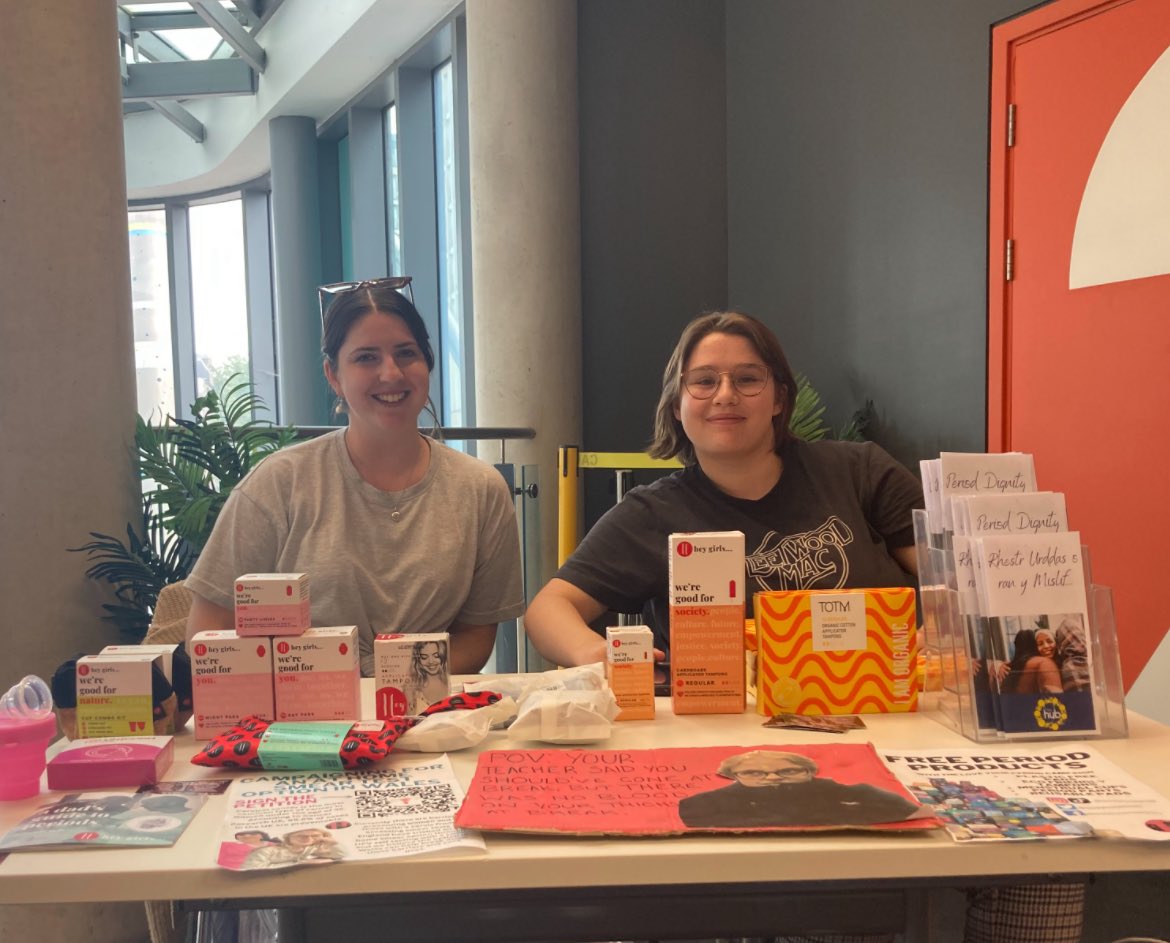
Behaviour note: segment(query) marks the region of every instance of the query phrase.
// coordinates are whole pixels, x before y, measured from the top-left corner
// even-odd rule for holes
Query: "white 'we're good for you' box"
[[[741,531],[671,534],[668,555],[669,581],[672,710],[677,714],[716,713],[739,713],[745,708],[744,623],[745,538]]]
[[[310,603],[308,575],[304,573],[270,574],[247,574],[237,577],[234,584],[234,607],[235,629],[239,636],[297,635],[310,627]]]
[[[361,720],[360,667],[357,626],[339,626],[312,628],[297,636],[278,637],[272,640],[276,720],[281,722]]]
[[[240,637],[235,631],[215,630],[196,633],[190,643],[196,739],[209,739],[235,726],[242,718],[253,715],[269,720],[274,719],[274,705],[271,644],[268,638]]]

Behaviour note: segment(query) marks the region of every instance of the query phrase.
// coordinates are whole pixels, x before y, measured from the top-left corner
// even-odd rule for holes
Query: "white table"
[[[0,865],[0,903],[174,899],[214,905],[302,907],[310,936],[346,910],[346,943],[368,938],[458,940],[687,938],[766,935],[815,928],[828,912],[840,931],[899,927],[905,918],[907,893],[917,888],[1068,879],[1099,872],[1152,872],[1170,869],[1170,843],[1097,841],[956,844],[942,831],[910,834],[841,833],[620,839],[488,834],[486,856],[432,856],[273,872],[232,873],[213,865],[226,798],[213,796],[173,848],[115,849],[10,854]],[[619,724],[604,748],[845,742],[873,742],[880,750],[973,745],[925,715],[866,715],[867,729],[842,736],[763,728],[757,714],[674,717],[666,700],[659,700],[657,720]],[[1163,780],[1170,751],[1170,728],[1131,714],[1129,739],[1090,741],[1090,745],[1133,776],[1157,787]],[[230,773],[191,766],[186,761],[199,746],[187,733],[176,739],[177,760],[166,779],[222,778]],[[0,803],[0,829],[8,829],[46,799]],[[473,751],[450,755],[465,787],[476,765]],[[482,746],[502,749],[514,743],[497,731]]]

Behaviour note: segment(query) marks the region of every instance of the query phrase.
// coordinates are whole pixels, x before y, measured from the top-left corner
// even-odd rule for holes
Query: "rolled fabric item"
[[[266,732],[271,728],[276,731],[285,725],[254,716],[248,716],[231,729],[214,737],[191,761],[194,765],[241,769],[265,769],[261,747]],[[338,756],[343,769],[355,769],[371,765],[385,758],[400,735],[416,723],[418,718],[397,717],[378,722],[356,722],[349,730],[339,746]],[[321,769],[319,755],[306,752],[305,769]],[[289,752],[286,746],[282,751],[282,769],[298,768],[288,766]],[[296,724],[300,729],[319,723],[323,728],[334,726],[328,722],[307,722]]]
[[[172,683],[177,703],[174,724],[176,733],[183,731],[193,714],[193,692],[190,657],[187,653],[185,645],[178,645],[172,657]]]
[[[62,734],[68,740],[76,740],[76,664],[78,658],[84,657],[84,653],[76,655],[62,663],[55,671],[49,683],[59,724]]]
[[[177,701],[172,683],[168,680],[157,660],[152,666],[151,674],[152,686],[152,704],[154,735],[173,735],[176,731],[175,721],[177,709]]]

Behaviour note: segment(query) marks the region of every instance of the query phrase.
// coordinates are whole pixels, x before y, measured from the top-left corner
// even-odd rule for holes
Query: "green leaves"
[[[835,433],[823,418],[826,408],[816,390],[812,388],[806,376],[798,373],[795,377],[797,393],[789,426],[792,435],[807,441],[816,441],[827,438],[850,441],[861,441],[865,439],[865,432],[873,412],[873,402],[868,400],[862,408],[857,410],[846,424]]]
[[[220,387],[194,400],[191,420],[168,417],[161,426],[153,426],[139,416],[135,427],[139,475],[143,482],[143,520],[127,525],[126,540],[95,532],[89,535],[94,539],[73,551],[86,553],[92,563],[85,575],[113,586],[117,604],[105,604],[106,620],[115,622],[128,640],[139,641],[145,635],[157,596],[163,586],[186,578],[203,548],[232,489],[260,460],[295,440],[295,430],[253,417],[268,409],[246,378],[232,376]]]

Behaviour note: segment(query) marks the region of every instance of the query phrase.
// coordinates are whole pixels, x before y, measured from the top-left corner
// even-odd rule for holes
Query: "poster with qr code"
[[[221,867],[240,871],[263,870],[422,854],[432,852],[485,853],[486,847],[479,835],[455,828],[454,816],[464,796],[446,755],[425,757],[395,757],[375,767],[344,771],[258,773],[235,780],[227,794],[229,810],[222,829],[216,860]]]

